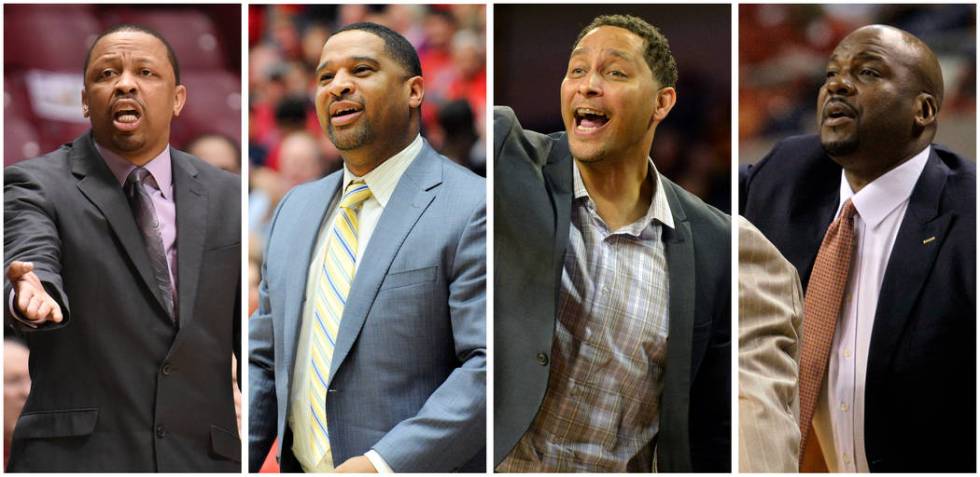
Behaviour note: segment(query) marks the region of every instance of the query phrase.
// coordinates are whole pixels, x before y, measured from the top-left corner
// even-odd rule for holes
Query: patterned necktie
[[[847,199],[837,220],[828,228],[817,255],[805,295],[803,330],[803,342],[800,364],[800,401],[801,457],[806,448],[818,397],[826,374],[831,346],[847,285],[855,248],[855,237],[853,223],[856,210],[851,201]]]
[[[358,245],[358,219],[357,212],[361,204],[372,195],[368,187],[362,180],[350,183],[342,198],[327,239],[327,248],[320,271],[314,301],[314,322],[311,327],[308,399],[312,416],[310,433],[311,439],[307,447],[314,465],[322,460],[329,448],[325,406],[327,391],[328,374],[343,312],[354,276]]]
[[[142,185],[146,183],[156,187],[155,180],[148,170],[142,167],[137,167],[128,176],[123,187],[128,199],[138,227],[143,237],[145,246],[153,269],[155,284],[164,303],[166,311],[172,320],[176,319],[174,311],[175,298],[164,248],[158,219],[150,196]]]

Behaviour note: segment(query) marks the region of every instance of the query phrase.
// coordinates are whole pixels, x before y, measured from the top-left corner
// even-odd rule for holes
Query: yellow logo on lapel
[[[923,245],[929,244],[931,242],[935,241],[936,237],[934,236],[932,236],[922,241]]]

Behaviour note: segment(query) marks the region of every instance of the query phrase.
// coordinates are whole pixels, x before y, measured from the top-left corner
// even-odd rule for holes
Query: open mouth
[[[609,120],[608,114],[602,111],[596,109],[580,107],[575,109],[573,114],[575,122],[576,129],[585,133],[596,131],[604,126]]]
[[[352,123],[360,116],[363,111],[363,107],[359,104],[348,101],[344,101],[346,102],[336,103],[330,107],[330,121],[335,126],[341,126]]]
[[[122,131],[131,131],[136,129],[140,123],[141,115],[140,110],[125,107],[118,110],[113,113],[113,122],[116,128]]]
[[[823,115],[824,123],[832,126],[841,124],[854,119],[856,114],[852,107],[842,101],[830,101],[824,106]]]

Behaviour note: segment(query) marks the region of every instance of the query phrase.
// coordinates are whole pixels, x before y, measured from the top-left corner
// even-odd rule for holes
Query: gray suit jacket
[[[31,393],[15,428],[8,471],[22,472],[239,472],[242,446],[238,437],[231,376],[232,356],[240,350],[241,179],[180,151],[171,149],[177,228],[177,323],[166,313],[154,281],[151,262],[122,187],[96,150],[88,132],[50,154],[7,167],[4,172],[4,263],[29,260],[48,291],[61,305],[66,320],[34,330],[18,325],[4,305],[6,322],[24,331],[30,348]],[[5,280],[5,298],[10,294],[10,283]]]
[[[564,133],[548,136],[523,130],[510,108],[496,108],[494,117],[495,205],[495,338],[494,466],[500,463],[530,426],[545,395],[561,279],[563,258],[568,241],[572,200],[572,160]],[[730,218],[698,199],[664,177],[662,181],[676,227],[664,234],[670,284],[669,311],[670,315],[669,338],[657,444],[657,469],[662,472],[729,471],[730,465],[731,362],[730,357]]]
[[[400,180],[368,244],[354,280],[342,318],[328,380],[327,419],[335,464],[373,449],[397,472],[483,471],[485,467],[486,352],[485,339],[485,181],[437,153],[427,143]],[[290,456],[287,414],[307,277],[317,235],[342,182],[342,171],[323,179],[296,187],[282,200],[273,220],[263,268],[259,308],[249,321],[250,357],[250,471],[257,471],[277,434],[284,463]]]
[[[760,232],[744,218],[739,215],[739,436],[739,469],[743,472],[797,472],[799,468],[800,429],[798,423],[799,406],[798,389],[798,365],[803,314],[803,294],[796,270]]]

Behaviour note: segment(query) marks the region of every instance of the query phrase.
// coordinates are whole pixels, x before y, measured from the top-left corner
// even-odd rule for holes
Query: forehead
[[[578,43],[572,53],[572,57],[583,55],[612,54],[629,60],[642,61],[645,47],[645,42],[641,37],[624,28],[612,26],[602,26],[589,31]]]
[[[91,56],[92,62],[101,57],[125,54],[137,54],[144,57],[165,61],[167,57],[166,47],[161,40],[145,32],[133,31],[121,31],[104,36],[93,46]]]
[[[915,49],[901,33],[887,29],[865,28],[850,34],[839,43],[830,57],[830,61],[846,61],[863,58],[874,59],[906,65],[914,64]]]
[[[350,30],[333,35],[327,40],[322,49],[320,60],[321,65],[330,62],[338,62],[362,57],[371,58],[380,61],[387,59],[384,40],[380,37],[366,31],[358,30]]]

